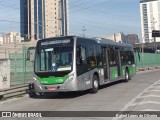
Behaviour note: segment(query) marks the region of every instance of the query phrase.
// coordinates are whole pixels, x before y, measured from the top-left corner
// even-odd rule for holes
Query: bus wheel
[[[92,88],[90,89],[90,93],[97,93],[98,91],[99,85],[99,81],[97,76],[95,75],[94,74],[92,81]]]
[[[32,98],[36,97],[38,95],[36,93],[32,91],[32,92],[29,93],[29,97]]]
[[[125,71],[125,82],[128,82],[129,80],[129,73],[127,69]]]

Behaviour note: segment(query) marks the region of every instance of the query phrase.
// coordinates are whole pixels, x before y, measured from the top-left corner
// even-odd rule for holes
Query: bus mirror
[[[29,47],[27,51],[26,60],[26,61],[30,61],[33,62],[34,60],[35,47]]]

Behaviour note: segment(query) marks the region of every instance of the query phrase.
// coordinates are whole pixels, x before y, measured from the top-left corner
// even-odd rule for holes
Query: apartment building
[[[140,0],[140,8],[141,22],[142,38],[143,43],[149,43],[154,42],[154,38],[152,36],[152,30],[160,30],[160,4],[159,0]],[[159,42],[160,40],[160,38],[156,38],[156,42]]]
[[[21,19],[20,17],[21,23],[21,37],[22,35],[25,39],[38,40],[44,38],[54,37],[57,36],[66,35],[68,32],[68,0],[20,0],[21,11],[20,13]],[[64,30],[66,31],[64,35]]]

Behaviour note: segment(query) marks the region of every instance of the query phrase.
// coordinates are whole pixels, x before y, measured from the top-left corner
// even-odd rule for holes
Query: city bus
[[[33,83],[32,87],[34,92],[39,94],[43,93],[54,92],[60,92],[81,91],[88,90],[92,93],[97,93],[99,86],[114,82],[119,80],[123,80],[128,81],[136,73],[136,69],[133,50],[133,46],[129,44],[117,43],[111,40],[105,39],[88,38],[75,36],[68,36],[64,37],[56,37],[44,39],[38,41],[35,50],[34,68]]]

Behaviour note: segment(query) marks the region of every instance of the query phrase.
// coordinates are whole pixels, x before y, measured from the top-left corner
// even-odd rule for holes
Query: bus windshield
[[[54,45],[55,46],[41,46],[37,49],[36,54],[35,68],[35,72],[41,73],[42,71],[42,73],[47,72],[59,72],[70,71],[72,70],[73,56],[73,46]]]

